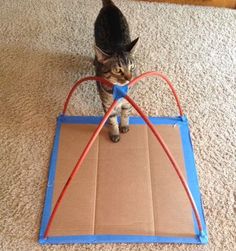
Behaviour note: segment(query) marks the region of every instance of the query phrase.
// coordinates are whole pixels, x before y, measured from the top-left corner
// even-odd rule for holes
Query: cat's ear
[[[95,45],[95,54],[98,61],[99,62],[103,64],[105,60],[111,57],[111,56],[106,53],[98,47]]]
[[[139,37],[137,38],[131,42],[131,43],[126,46],[126,51],[132,53],[133,53],[136,47],[137,43],[139,39]]]

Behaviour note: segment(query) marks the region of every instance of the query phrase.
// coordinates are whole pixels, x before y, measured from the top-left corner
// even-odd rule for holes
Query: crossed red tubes
[[[60,205],[63,198],[72,180],[78,171],[87,155],[92,145],[96,139],[99,133],[109,117],[113,110],[116,106],[120,97],[125,98],[135,109],[143,119],[151,130],[154,135],[158,141],[161,145],[172,165],[182,184],[187,195],[193,210],[196,218],[200,236],[203,232],[203,229],[200,218],[199,213],[194,200],[192,194],[184,177],[177,163],[171,153],[169,149],[158,132],[152,124],[149,119],[141,110],[138,106],[122,89],[118,88],[117,90],[119,97],[114,99],[113,103],[105,114],[98,126],[94,132],[82,153],[69,177],[60,194],[56,202],[51,214],[43,237],[47,239],[50,227],[56,214],[57,210]],[[160,77],[167,83],[171,90],[175,98],[179,111],[180,116],[183,117],[183,112],[179,100],[171,82],[162,74],[158,72],[147,72],[135,78],[129,82],[128,87],[134,86],[137,82],[145,77],[152,76],[156,76]],[[65,115],[69,101],[76,88],[82,83],[86,81],[93,80],[98,81],[102,84],[112,88],[115,86],[107,80],[100,77],[86,77],[79,80],[75,83],[67,97],[65,104],[64,103],[63,115]]]

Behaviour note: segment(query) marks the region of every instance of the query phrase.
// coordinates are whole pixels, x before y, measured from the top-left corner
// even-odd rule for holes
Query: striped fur
[[[95,58],[94,63],[97,76],[102,76],[114,84],[123,85],[128,83],[131,79],[133,75],[135,67],[133,56],[132,56],[134,48],[138,40],[138,38],[131,42],[129,31],[129,27],[126,19],[120,10],[116,7],[112,1],[108,0],[103,0],[103,6],[95,22]],[[118,142],[120,138],[120,132],[125,133],[129,131],[129,116],[131,108],[127,101],[122,100],[119,105],[111,115],[109,119],[109,131],[110,137],[113,142]],[[97,83],[99,93],[102,103],[105,113],[113,102],[112,90]],[[117,120],[117,115],[121,109],[121,123],[119,127]]]

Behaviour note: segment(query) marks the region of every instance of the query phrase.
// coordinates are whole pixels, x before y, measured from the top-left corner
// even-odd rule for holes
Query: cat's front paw
[[[129,126],[120,126],[120,132],[123,133],[127,133],[129,130]]]
[[[115,143],[119,142],[120,138],[120,135],[110,135],[110,137],[111,141]]]

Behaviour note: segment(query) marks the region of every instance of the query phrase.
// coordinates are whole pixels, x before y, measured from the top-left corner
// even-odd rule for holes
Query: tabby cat
[[[101,76],[106,79],[115,84],[122,85],[126,84],[131,80],[135,68],[135,64],[132,55],[136,44],[139,38],[137,38],[131,42],[129,27],[126,19],[117,6],[110,0],[103,0],[103,6],[95,22],[95,58],[94,63],[97,76]],[[120,139],[120,132],[125,133],[129,131],[129,116],[131,107],[124,98],[119,104],[117,108],[113,111],[108,120],[109,122],[109,133],[110,139],[114,142],[118,142]],[[98,90],[105,113],[113,102],[112,89],[104,86],[97,82]],[[117,117],[119,109],[121,109],[121,122],[119,127]]]

